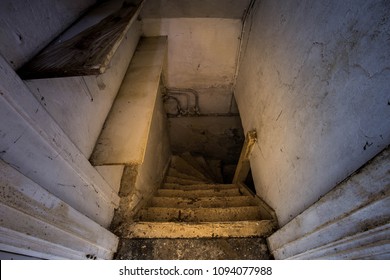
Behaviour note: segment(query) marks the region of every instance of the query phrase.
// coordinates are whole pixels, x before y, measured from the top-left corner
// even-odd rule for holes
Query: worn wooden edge
[[[255,130],[252,130],[247,132],[246,136],[237,165],[233,180],[233,184],[234,183],[244,182],[248,174],[250,169],[250,165],[249,158],[255,143],[257,142],[257,134]]]
[[[129,225],[122,229],[122,237],[127,238],[211,238],[240,237],[267,237],[273,232],[274,228],[273,222],[269,220],[262,220],[260,221],[244,221],[234,222],[190,223],[149,222],[140,222]]]
[[[198,208],[186,208],[164,207],[149,207],[141,210],[135,220],[142,222],[208,222],[221,223],[219,222],[257,221],[262,220],[260,215],[259,206],[240,206],[238,207],[234,207]]]
[[[57,39],[51,43],[30,61],[17,71],[19,75],[22,79],[35,79],[52,78],[76,76],[99,75],[105,73],[113,56],[125,37],[130,27],[138,16],[146,0],[142,0],[138,5],[134,6],[129,11],[129,5],[124,1],[122,8],[108,16],[96,24],[90,27],[71,38],[61,43],[56,43]],[[107,45],[95,48],[103,53],[97,53],[91,56],[91,46],[93,43],[87,41],[96,36],[101,35],[101,29],[105,28],[109,25],[110,21],[121,25],[118,27],[113,26],[109,36],[111,40],[105,40],[94,38],[94,42],[96,42]],[[79,59],[84,56],[84,59]],[[79,60],[77,64],[74,63]]]

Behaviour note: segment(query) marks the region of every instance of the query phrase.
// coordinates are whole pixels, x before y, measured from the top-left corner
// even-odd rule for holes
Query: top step
[[[144,0],[140,1],[138,5],[129,4],[122,0],[111,1],[105,2],[93,9],[50,44],[40,53],[18,71],[18,73],[22,79],[34,79],[60,77],[77,76],[96,75],[104,73],[116,51],[131,25],[137,17],[143,5]]]

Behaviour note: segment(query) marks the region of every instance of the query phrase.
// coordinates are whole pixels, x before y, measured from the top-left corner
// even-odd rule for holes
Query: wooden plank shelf
[[[35,79],[60,77],[79,76],[96,75],[104,73],[109,65],[112,58],[133,22],[137,17],[145,0],[141,0],[137,5],[126,3],[126,1],[114,1],[108,8],[99,6],[84,16],[84,20],[82,19],[75,24],[82,27],[90,24],[91,18],[96,20],[96,15],[101,18],[103,14],[109,12],[110,14],[105,14],[103,19],[78,33],[74,34],[75,28],[71,28],[49,45],[29,62],[19,69],[18,73],[22,79]],[[107,6],[107,2],[102,4]],[[95,11],[99,10],[100,14]]]

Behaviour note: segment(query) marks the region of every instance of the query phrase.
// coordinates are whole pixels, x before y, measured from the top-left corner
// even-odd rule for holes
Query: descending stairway
[[[207,161],[202,157],[195,157],[187,153],[180,156],[173,156],[164,184],[155,194],[146,206],[141,209],[136,216],[134,222],[122,230],[122,237],[129,238],[202,238],[225,237],[264,237],[270,235],[276,227],[276,221],[273,211],[261,199],[254,195],[242,184],[222,184],[221,180],[222,176],[220,166],[217,161]]]

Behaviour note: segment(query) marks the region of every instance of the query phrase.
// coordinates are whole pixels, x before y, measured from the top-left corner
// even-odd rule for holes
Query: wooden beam
[[[124,1],[121,8],[105,18],[98,23],[69,39],[59,43],[56,41],[51,44],[18,71],[19,75],[24,79],[30,79],[60,77],[72,76],[95,75],[104,73],[117,49],[121,43],[131,25],[136,18],[144,2],[143,0],[136,6],[129,4]]]
[[[254,131],[249,131],[246,136],[245,140],[240,156],[235,173],[233,180],[233,184],[244,182],[248,174],[250,169],[250,165],[249,158],[252,151],[253,147],[257,140],[257,136],[256,131],[252,130]]]

